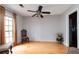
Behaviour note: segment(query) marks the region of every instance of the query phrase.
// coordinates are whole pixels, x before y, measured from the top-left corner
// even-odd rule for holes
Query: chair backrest
[[[22,31],[21,29],[21,36],[27,36],[27,32],[24,28]]]

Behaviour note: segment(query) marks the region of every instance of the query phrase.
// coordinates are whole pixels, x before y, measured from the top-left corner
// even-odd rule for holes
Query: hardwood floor
[[[67,53],[68,48],[65,46],[64,45],[52,42],[29,42],[31,43],[27,43],[21,44],[17,46],[13,47],[12,51],[13,51],[14,54],[62,54]]]

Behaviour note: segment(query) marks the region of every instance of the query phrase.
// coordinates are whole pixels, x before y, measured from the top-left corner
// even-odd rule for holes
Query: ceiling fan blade
[[[44,6],[39,6],[38,9],[38,11],[42,12],[41,11],[43,7]]]
[[[40,15],[41,18],[43,18],[43,15]]]
[[[31,16],[33,17],[37,15],[38,14],[34,14],[34,15]]]
[[[41,12],[44,14],[50,14],[50,12]]]
[[[26,11],[33,12],[38,12],[36,11],[28,10]]]

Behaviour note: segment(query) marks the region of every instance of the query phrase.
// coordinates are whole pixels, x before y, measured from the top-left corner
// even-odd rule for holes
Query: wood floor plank
[[[14,47],[12,50],[14,54],[62,54],[67,53],[68,48],[64,45],[53,42],[31,42],[29,43],[20,44],[20,45]]]

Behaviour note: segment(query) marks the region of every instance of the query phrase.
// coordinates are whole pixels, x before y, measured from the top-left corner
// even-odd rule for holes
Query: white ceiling
[[[34,10],[34,11],[38,9],[39,4],[23,4],[24,6],[24,8],[22,8],[17,4],[4,4],[3,6],[7,9],[13,10],[12,11],[17,13],[23,16],[30,16],[34,14],[33,12],[29,12],[26,10]],[[60,15],[64,13],[67,9],[71,7],[71,4],[42,4],[43,8],[42,11],[50,11],[52,13],[49,15]]]

